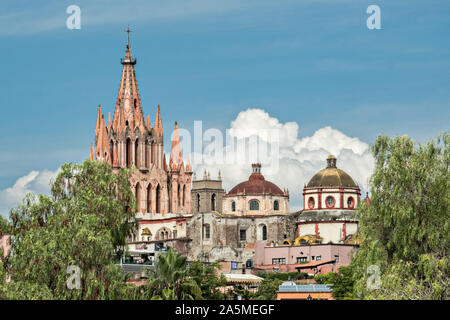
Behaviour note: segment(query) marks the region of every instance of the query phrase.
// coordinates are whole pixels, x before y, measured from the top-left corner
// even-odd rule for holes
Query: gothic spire
[[[156,135],[161,136],[163,135],[163,129],[161,117],[160,108],[159,103],[157,106],[157,112],[155,120],[155,123],[154,127]]]
[[[100,161],[105,162],[109,161],[109,149],[107,132],[105,124],[105,120],[101,110],[101,105],[99,105],[97,122],[98,126],[96,130],[96,136],[95,143],[96,141],[95,150],[95,159]]]
[[[133,58],[128,41],[125,54],[125,58],[121,59],[121,64],[123,65],[120,85],[115,107],[113,123],[113,127],[116,132],[123,131],[127,125],[133,132],[136,126],[141,130],[145,130],[145,124],[144,115],[135,72],[134,66],[137,60]],[[118,119],[122,116],[125,126],[121,126]],[[127,29],[128,35],[131,30]],[[122,111],[122,115],[119,115]]]
[[[171,170],[176,171],[180,170],[180,169],[183,164],[183,160],[182,151],[179,132],[178,130],[178,126],[177,122],[175,122],[174,131],[172,137],[172,141],[170,157],[169,164]]]

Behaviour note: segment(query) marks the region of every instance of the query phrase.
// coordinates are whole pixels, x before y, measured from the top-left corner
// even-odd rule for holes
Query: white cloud
[[[59,169],[55,171],[44,170],[42,171],[32,171],[26,175],[18,178],[13,186],[2,190],[0,190],[0,214],[4,216],[9,216],[9,210],[17,205],[23,198],[27,193],[42,194],[50,194],[50,183],[52,179],[55,179],[59,171]]]
[[[266,179],[276,183],[281,189],[288,188],[290,193],[290,205],[292,210],[298,210],[302,203],[302,190],[316,172],[326,167],[326,157],[331,154],[337,156],[337,166],[347,172],[361,188],[365,192],[368,180],[373,170],[374,160],[370,152],[368,144],[355,137],[350,137],[339,131],[329,126],[317,130],[312,136],[299,138],[298,134],[299,124],[292,122],[282,123],[261,109],[249,109],[239,113],[235,120],[231,122],[230,135],[238,138],[240,142],[244,143],[243,139],[257,136],[264,141],[268,138],[260,133],[269,130],[277,130],[280,137],[278,159],[278,165],[263,166],[262,171]],[[215,178],[219,169],[222,173],[223,183],[227,191],[238,183],[247,179],[251,171],[250,165],[252,160],[230,164],[219,164],[209,165],[192,163],[197,174],[197,178],[201,178],[205,168],[211,172],[211,178]],[[236,156],[240,156],[229,146],[225,146],[226,153],[234,152]]]

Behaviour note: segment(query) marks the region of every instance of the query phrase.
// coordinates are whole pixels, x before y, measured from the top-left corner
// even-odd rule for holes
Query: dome
[[[267,193],[265,194],[279,195],[284,196],[285,194],[277,185],[269,181],[265,180],[264,176],[260,172],[261,164],[252,164],[253,172],[250,176],[248,180],[240,183],[231,189],[227,195],[234,195],[242,193],[253,195]]]
[[[331,155],[327,159],[327,168],[321,170],[313,176],[309,182],[306,187],[308,188],[323,187],[347,187],[358,188],[358,187],[350,176],[344,171],[336,167],[336,158]]]

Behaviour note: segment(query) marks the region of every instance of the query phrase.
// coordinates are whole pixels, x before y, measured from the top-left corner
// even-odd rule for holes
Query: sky
[[[17,204],[26,192],[48,192],[48,184],[63,162],[82,162],[89,154],[89,147],[94,138],[97,108],[100,103],[105,113],[112,112],[117,95],[127,37],[124,31],[130,24],[132,53],[137,58],[136,73],[144,110],[154,120],[157,104],[161,105],[166,152],[170,146],[170,131],[177,120],[181,128],[193,131],[194,120],[201,120],[203,128],[239,129],[251,135],[251,128],[278,128],[283,134],[284,140],[280,153],[281,170],[265,177],[290,190],[291,208],[299,208],[301,204],[301,189],[314,173],[323,168],[326,155],[333,152],[338,158],[338,166],[347,171],[365,191],[373,165],[369,147],[380,133],[392,136],[405,134],[422,143],[449,129],[450,109],[450,80],[449,1],[388,0],[234,0],[42,1],[5,0],[0,3],[0,32],[2,71],[0,81],[0,214],[7,215],[9,209]],[[234,166],[195,166],[196,172],[207,168],[213,176],[221,169],[226,190],[249,176],[250,164]],[[369,30],[366,25],[368,6],[374,4],[381,8],[381,30]],[[66,24],[70,4],[81,8],[81,29],[68,29]]]

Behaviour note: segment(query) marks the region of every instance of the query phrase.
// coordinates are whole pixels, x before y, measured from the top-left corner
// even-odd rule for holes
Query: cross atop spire
[[[128,24],[128,28],[124,31],[128,33],[128,37],[127,48],[129,48],[130,42],[130,32],[132,32],[132,29],[131,31]]]

